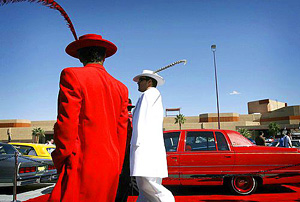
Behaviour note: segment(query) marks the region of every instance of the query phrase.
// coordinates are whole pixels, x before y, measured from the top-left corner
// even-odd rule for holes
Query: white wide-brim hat
[[[150,77],[156,80],[157,81],[157,85],[159,86],[164,84],[165,82],[166,81],[162,78],[164,77],[162,77],[156,73],[152,72],[154,71],[148,70],[143,70],[142,74],[140,74],[134,77],[133,80],[133,81],[138,82],[140,77],[145,76]]]

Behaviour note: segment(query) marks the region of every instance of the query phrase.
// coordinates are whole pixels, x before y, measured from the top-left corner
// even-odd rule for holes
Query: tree
[[[275,137],[278,133],[280,131],[280,127],[277,123],[273,122],[271,122],[268,127],[269,127],[269,134],[271,134],[275,139]]]
[[[185,123],[186,119],[183,114],[178,114],[180,115],[176,115],[175,120],[175,124],[177,124],[178,122],[179,126],[180,131],[181,129],[181,125]]]
[[[240,134],[247,138],[251,138],[251,134],[249,130],[244,128],[239,128],[238,131]]]
[[[42,128],[38,127],[40,128],[36,128],[32,129],[32,135],[36,137],[36,143],[40,143],[39,142],[40,137],[45,137],[45,132]]]

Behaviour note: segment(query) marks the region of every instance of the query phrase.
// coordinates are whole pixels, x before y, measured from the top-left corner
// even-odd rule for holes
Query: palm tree
[[[40,137],[45,137],[45,132],[42,128],[38,127],[40,128],[36,128],[32,129],[32,135],[36,137],[36,143],[40,143],[39,142]]]
[[[178,114],[180,115],[176,115],[175,120],[175,124],[177,124],[178,122],[179,126],[180,131],[181,129],[181,125],[185,123],[186,119],[183,114]]]
[[[239,128],[238,131],[240,134],[247,138],[251,138],[251,134],[249,130],[244,128]]]
[[[271,122],[268,127],[269,127],[269,133],[273,135],[272,136],[274,135],[274,139],[280,130],[280,127],[277,123],[273,122]]]

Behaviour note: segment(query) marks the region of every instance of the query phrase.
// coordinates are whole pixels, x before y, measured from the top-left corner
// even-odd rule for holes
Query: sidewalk
[[[49,186],[44,187],[39,189],[33,190],[35,191],[29,191],[17,194],[17,200],[20,201],[26,201],[30,199],[34,198],[47,194],[51,193],[52,190],[54,186],[54,184],[52,183],[50,184],[49,182]],[[11,194],[1,194],[0,197],[0,202],[12,202],[13,200],[13,195]]]

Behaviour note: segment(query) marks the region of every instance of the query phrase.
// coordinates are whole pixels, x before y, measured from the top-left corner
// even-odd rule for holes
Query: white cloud
[[[231,95],[238,95],[242,93],[235,91],[234,91],[229,94]]]

